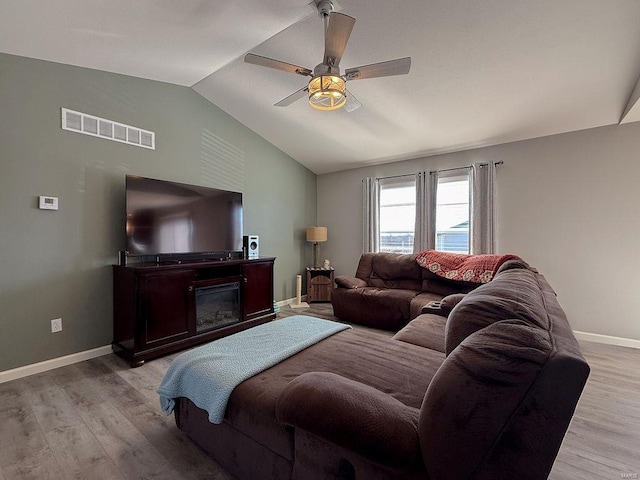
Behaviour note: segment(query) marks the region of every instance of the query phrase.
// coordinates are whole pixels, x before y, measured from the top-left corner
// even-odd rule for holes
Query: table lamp
[[[308,227],[306,230],[306,240],[309,242],[313,242],[314,246],[314,261],[313,265],[315,269],[320,267],[320,243],[327,241],[327,227],[313,226],[315,227]]]

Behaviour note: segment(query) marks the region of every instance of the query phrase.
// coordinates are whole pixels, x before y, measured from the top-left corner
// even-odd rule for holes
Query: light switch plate
[[[58,197],[44,196],[39,196],[39,207],[40,209],[51,210],[58,210]]]

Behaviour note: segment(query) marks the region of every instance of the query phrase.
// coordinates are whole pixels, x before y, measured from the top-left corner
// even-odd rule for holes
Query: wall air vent
[[[62,122],[62,129],[128,144],[141,147],[155,150],[155,133],[153,132],[83,113],[64,108],[61,108]]]

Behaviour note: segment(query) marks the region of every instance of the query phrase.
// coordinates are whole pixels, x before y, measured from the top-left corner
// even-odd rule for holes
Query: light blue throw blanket
[[[186,397],[196,405],[209,413],[209,421],[216,424],[222,423],[227,403],[234,388],[240,383],[325,338],[350,327],[349,325],[307,316],[298,315],[263,324],[217,340],[179,355],[172,361],[157,391],[163,411],[168,415],[174,410],[175,398]]]

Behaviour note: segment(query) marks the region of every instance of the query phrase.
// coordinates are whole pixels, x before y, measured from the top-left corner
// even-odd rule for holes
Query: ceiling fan
[[[313,70],[266,57],[248,53],[243,60],[247,63],[272,68],[290,73],[311,77],[307,85],[278,102],[275,106],[287,106],[300,99],[307,96],[312,107],[322,110],[334,110],[345,106],[345,110],[350,112],[360,107],[360,103],[346,88],[346,82],[354,80],[406,74],[410,72],[411,58],[407,57],[348,69],[341,76],[339,65],[355,22],[354,18],[334,11],[333,3],[329,0],[319,0],[317,4],[318,14],[324,21],[324,30],[325,48],[323,61],[319,64]]]

